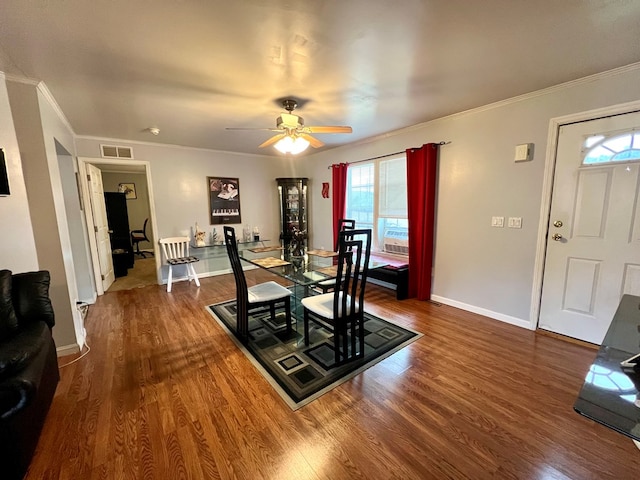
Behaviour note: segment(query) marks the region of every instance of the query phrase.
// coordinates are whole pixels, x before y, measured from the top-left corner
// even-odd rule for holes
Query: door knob
[[[555,241],[560,241],[564,238],[563,237],[561,234],[555,233],[557,234],[553,234],[552,239]]]
[[[557,220],[553,222],[553,224],[554,226],[559,228],[563,226],[563,222],[561,220]]]

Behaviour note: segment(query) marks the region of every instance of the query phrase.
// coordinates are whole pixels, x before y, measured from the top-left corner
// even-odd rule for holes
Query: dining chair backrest
[[[341,232],[347,230],[354,230],[355,228],[355,220],[353,219],[339,219],[338,222],[338,232]],[[339,236],[336,240],[334,251],[338,252],[339,248]]]
[[[364,305],[364,295],[368,274],[372,234],[371,229],[352,229],[339,232],[338,243],[338,257],[336,283],[334,289],[333,312],[335,320],[354,318],[363,315]]]
[[[355,220],[351,219],[338,219],[338,232],[355,229]],[[316,286],[318,288],[324,293],[330,292],[334,286],[334,280],[326,280],[317,283]],[[338,237],[334,246],[334,252],[337,252],[339,249],[339,237]],[[335,265],[337,261],[337,258],[333,258],[333,264]]]
[[[246,311],[248,300],[248,288],[238,251],[235,230],[233,227],[224,226],[223,231],[224,239],[229,259],[235,280],[237,293],[237,309]]]
[[[181,258],[189,257],[189,237],[169,237],[160,239],[159,242],[162,247],[165,258],[167,261]]]

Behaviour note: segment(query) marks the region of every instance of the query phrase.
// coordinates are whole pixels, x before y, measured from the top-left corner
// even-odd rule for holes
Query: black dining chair
[[[304,308],[304,331],[305,345],[309,345],[309,321],[312,320],[320,325],[333,331],[335,360],[336,365],[364,356],[364,294],[367,281],[371,242],[371,229],[355,229],[339,232],[337,274],[335,279],[333,292],[305,297],[301,302]]]
[[[291,333],[292,329],[291,310],[291,302],[290,298],[292,294],[290,290],[273,281],[266,282],[248,287],[239,255],[234,228],[225,226],[223,230],[225,243],[228,255],[235,278],[237,303],[237,320],[236,335],[245,342],[248,338],[248,317],[249,311],[268,307],[272,322],[275,322],[276,312],[276,305],[282,303],[285,309],[287,332]]]
[[[146,230],[149,219],[148,218],[144,220],[143,229],[139,230],[131,230],[130,235],[132,244],[135,248],[134,254],[139,255],[146,259],[146,254],[148,253],[153,256],[153,252],[140,251],[139,244],[140,242],[145,241],[149,242],[151,240],[147,237]]]
[[[338,231],[341,232],[347,230],[355,230],[355,219],[338,219]],[[324,281],[318,282],[315,286],[320,289],[324,294],[332,290],[335,284],[334,280],[326,280]],[[334,251],[337,252],[339,248],[338,243],[338,239],[336,239],[336,243],[334,247]]]

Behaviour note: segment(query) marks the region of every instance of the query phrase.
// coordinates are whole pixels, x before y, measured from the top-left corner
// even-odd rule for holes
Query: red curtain
[[[419,148],[406,149],[407,161],[408,220],[409,226],[409,298],[416,298],[420,300],[430,300],[432,275],[434,241],[437,165],[439,145],[434,143],[428,143]]]
[[[331,165],[332,171],[333,197],[332,202],[333,210],[333,245],[337,245],[339,227],[338,220],[344,218],[345,212],[346,197],[347,177],[347,172],[348,164],[344,163]]]

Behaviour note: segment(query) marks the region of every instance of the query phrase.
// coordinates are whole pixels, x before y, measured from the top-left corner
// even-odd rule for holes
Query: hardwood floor
[[[107,291],[109,293],[117,291],[143,287],[149,285],[157,285],[156,266],[156,260],[152,255],[145,258],[135,255],[133,268],[128,269],[126,276],[117,277]]]
[[[424,337],[298,411],[292,412],[204,309],[206,305],[236,296],[232,276],[203,278],[201,289],[180,281],[169,295],[161,285],[104,294],[90,309],[86,321],[90,354],[61,369],[61,379],[27,479],[231,479],[466,479],[637,479],[640,471],[640,451],[627,438],[578,415],[571,408],[596,351],[446,306],[410,300],[397,302],[393,291],[375,286],[368,287],[367,310],[424,333]]]

